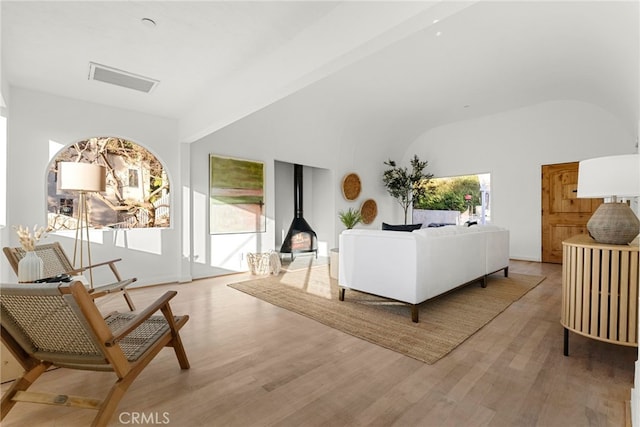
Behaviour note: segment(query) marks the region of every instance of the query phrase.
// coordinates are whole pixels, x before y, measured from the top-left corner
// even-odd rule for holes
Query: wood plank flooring
[[[135,381],[117,409],[110,425],[140,425],[143,416],[147,425],[200,426],[418,426],[624,426],[638,349],[603,343],[571,334],[570,357],[562,356],[563,332],[560,323],[561,265],[512,261],[510,271],[548,276],[546,280],[443,359],[431,366],[353,337],[231,289],[225,285],[252,277],[246,274],[134,290],[130,293],[138,307],[143,307],[169,288],[179,291],[171,306],[176,314],[187,313],[192,317],[181,333],[192,369],[182,372],[172,351],[166,348]],[[89,426],[94,414],[88,410],[17,404],[1,425],[6,426]],[[88,373],[59,369],[45,373],[32,389],[101,397],[111,385],[114,375],[107,373]],[[127,309],[121,296],[113,296],[102,303],[101,309]],[[3,393],[10,384],[2,384]]]

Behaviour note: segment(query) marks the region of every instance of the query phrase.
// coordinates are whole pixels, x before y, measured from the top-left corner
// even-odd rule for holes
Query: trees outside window
[[[480,204],[481,200],[480,187],[480,182],[477,175],[469,175],[450,178],[432,179],[430,182],[423,184],[427,189],[422,196],[415,201],[414,207],[418,209],[443,210],[456,210],[463,212],[468,209],[469,204],[474,206]],[[465,197],[470,195],[471,198]]]
[[[428,210],[442,210],[457,211],[463,214],[468,220],[477,219],[483,222],[490,220],[490,174],[477,174],[451,177],[435,178],[421,183],[425,190],[421,196],[415,199],[413,207],[417,209]]]
[[[170,226],[170,186],[165,168],[159,160],[145,148],[131,141],[114,137],[95,137],[75,143],[60,151],[50,166],[48,177],[48,191],[47,200],[49,225],[55,230],[76,229],[78,222],[74,215],[77,211],[78,196],[75,192],[62,191],[57,188],[57,172],[59,162],[79,162],[100,164],[106,166],[107,190],[103,193],[88,193],[90,226],[94,228],[145,228]]]

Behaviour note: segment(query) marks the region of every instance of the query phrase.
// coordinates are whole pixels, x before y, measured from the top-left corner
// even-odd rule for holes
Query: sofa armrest
[[[414,304],[418,302],[416,292],[418,280],[416,236],[408,232],[372,230],[346,230],[339,236],[339,282],[340,286]]]
[[[509,267],[510,239],[509,231],[505,229],[501,230],[489,231],[485,233],[486,237],[486,274],[490,274]]]

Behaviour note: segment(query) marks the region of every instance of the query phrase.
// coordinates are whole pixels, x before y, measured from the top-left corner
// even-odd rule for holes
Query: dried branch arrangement
[[[34,251],[37,243],[40,239],[46,237],[46,234],[49,230],[44,227],[39,227],[35,224],[32,232],[28,227],[24,227],[21,225],[12,227],[16,230],[19,240],[22,247],[25,251]]]

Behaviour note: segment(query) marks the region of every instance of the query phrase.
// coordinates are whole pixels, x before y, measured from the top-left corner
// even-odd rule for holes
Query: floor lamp
[[[622,245],[630,243],[640,233],[640,221],[636,215],[626,203],[617,201],[617,197],[635,197],[640,195],[640,154],[630,154],[595,158],[579,162],[577,198],[611,198],[600,205],[587,224],[587,228],[594,240],[600,243]]]
[[[78,268],[76,261],[78,253],[80,270],[84,267],[83,259],[84,245],[83,233],[86,234],[88,263],[90,278],[90,285],[93,289],[92,265],[89,235],[89,216],[87,194],[94,192],[104,192],[106,189],[106,170],[105,166],[90,163],[70,162],[60,162],[58,165],[58,173],[59,187],[61,190],[77,192],[79,194],[78,211],[78,223],[76,227],[73,261],[74,267]]]

